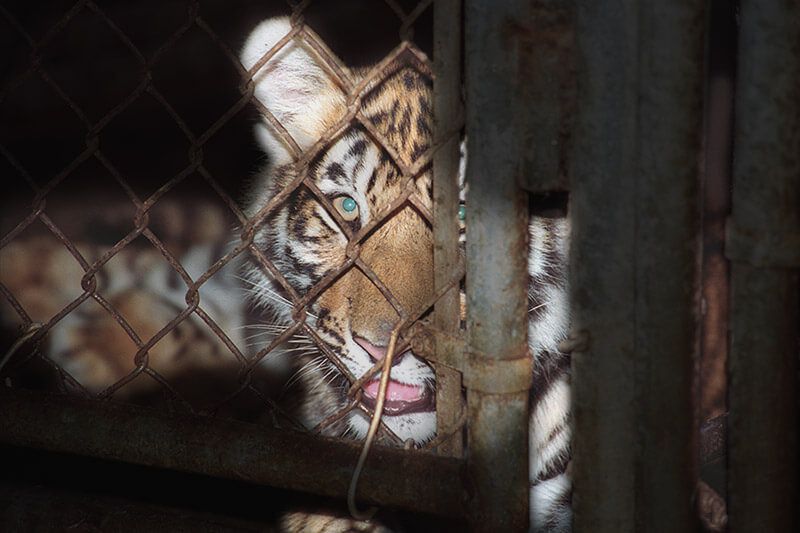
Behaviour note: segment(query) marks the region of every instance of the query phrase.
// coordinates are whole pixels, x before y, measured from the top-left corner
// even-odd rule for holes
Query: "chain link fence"
[[[418,321],[443,297],[449,302],[447,309],[437,307],[435,321],[452,335],[460,336],[462,315],[459,296],[465,268],[458,249],[458,148],[462,133],[460,30],[439,39],[441,75],[435,76],[433,62],[413,43],[414,25],[424,13],[431,18],[432,0],[423,1],[411,6],[388,0],[384,3],[396,15],[398,44],[376,64],[357,72],[345,65],[303,18],[313,2],[287,2],[291,30],[248,69],[204,17],[200,2],[189,2],[185,21],[152,52],[144,52],[99,2],[78,1],[40,37],[33,37],[10,9],[0,8],[2,19],[27,45],[30,63],[0,89],[0,105],[30,78],[40,78],[81,122],[83,139],[79,153],[45,182],[35,179],[10,148],[0,144],[0,154],[14,173],[13,180],[30,188],[34,196],[30,210],[14,222],[0,242],[8,257],[19,252],[18,244],[33,225],[43,224],[62,259],[79,264],[78,283],[67,302],[43,319],[35,315],[10,281],[2,280],[0,291],[21,331],[2,360],[2,372],[11,377],[24,368],[45,365],[57,379],[56,390],[91,400],[126,398],[126,392],[144,379],[154,382],[169,404],[189,415],[219,413],[243,396],[256,397],[279,425],[319,436],[353,412],[370,419],[374,411],[362,401],[365,383],[375,379],[384,362],[379,360],[364,375],[353,375],[315,329],[310,308],[341,277],[355,269],[368,279],[399,316],[393,330],[399,337],[396,354],[415,346],[415,352],[436,361],[438,435],[420,447],[458,458],[463,454],[461,436],[466,419],[459,368],[452,358],[436,357],[436,348],[422,339],[428,330]],[[70,95],[48,71],[42,58],[47,48],[73,20],[90,12],[134,57],[141,76],[134,89],[97,119]],[[288,150],[296,177],[250,217],[206,163],[206,147],[247,106],[255,107],[267,126]],[[272,111],[255,97],[255,75],[290,45],[304,48],[345,98],[345,111],[307,150],[302,148]],[[306,291],[299,292],[260,247],[256,238],[265,221],[300,190],[309,192],[347,239],[345,260]],[[355,231],[313,180],[309,168],[334,141],[352,128],[362,129],[397,170],[403,191]],[[186,33],[199,30],[221,51],[238,74],[240,97],[207,127],[199,132],[154,81],[152,71],[175,48]],[[254,384],[254,373],[297,335],[305,335],[349,383],[347,406],[329,414],[314,427],[306,427],[275,400],[276,394]],[[185,138],[188,163],[145,196],[107,152],[102,141],[109,126],[144,96],[151,97],[172,120]],[[407,206],[435,233],[437,254],[434,291],[416,308],[407,308],[361,256],[365,241]],[[123,190],[133,210],[133,228],[109,246],[91,253],[50,214],[48,203],[54,190],[70,187],[70,179],[86,161],[94,161]],[[153,214],[170,202],[169,195],[192,176],[200,176],[237,224],[232,243],[201,272],[192,271],[175,248],[153,229]],[[210,284],[248,260],[277,285],[291,306],[292,323],[252,354],[206,295]],[[437,115],[427,147],[412,158],[387,139],[364,113],[364,99],[402,69],[411,69],[434,86],[433,96],[445,119]],[[222,399],[198,409],[174,384],[174,375],[159,368],[157,351],[188,324],[224,348],[227,363],[235,369],[236,379]],[[167,264],[180,299],[172,317],[145,331],[107,287],[113,286],[114,261],[135,262],[143,238]],[[108,354],[132,345],[134,353],[112,356],[126,359],[122,367],[89,387],[80,369],[67,368],[49,351],[60,325],[79,313],[87,300],[99,305],[104,314],[93,319],[123,333],[120,348],[105,346]],[[134,410],[78,400],[61,404],[62,411],[84,419],[84,409],[97,415],[97,424],[130,426],[121,420],[154,420]],[[5,379],[18,412],[56,405],[46,396],[37,397],[15,387],[15,379]],[[382,443],[400,447],[419,447],[398,437],[383,421],[378,432]],[[421,195],[418,180],[436,170],[435,204]],[[458,496],[444,505],[439,497],[419,504],[421,509],[438,512],[460,507]],[[460,8],[444,7],[437,24],[460,27]],[[74,450],[83,447],[63,435],[46,446]],[[232,430],[220,422],[205,427],[209,432],[231,436]],[[163,463],[168,457],[143,459],[137,445],[133,462]],[[79,191],[77,195],[90,211],[92,190]],[[208,463],[182,466],[208,472]],[[123,444],[111,456],[126,458]],[[283,466],[287,472],[297,465],[290,460]],[[336,452],[324,451],[336,463]],[[172,421],[167,432],[181,426]],[[193,358],[191,344],[186,358]],[[458,463],[447,462],[451,471]]]
[[[5,85],[0,101],[29,76],[40,76],[85,125],[85,149],[43,186],[37,183],[8,149],[2,147],[2,154],[19,175],[36,193],[31,211],[1,240],[0,247],[6,247],[36,220],[42,222],[84,270],[80,283],[82,293],[42,324],[36,324],[17,297],[5,285],[0,290],[21,321],[25,341],[33,346],[27,355],[55,366],[60,378],[85,395],[109,398],[143,373],[154,380],[180,403],[189,404],[149,362],[149,351],[190,317],[199,317],[235,358],[239,366],[239,385],[224,401],[229,401],[247,390],[262,397],[276,410],[277,406],[250,383],[253,369],[268,355],[299,333],[306,334],[351,383],[348,396],[353,400],[347,409],[336,412],[310,431],[319,433],[355,408],[370,413],[359,400],[362,386],[380,370],[380,361],[364,376],[353,376],[307,322],[307,308],[344,273],[354,268],[366,275],[397,312],[403,329],[415,322],[443,294],[458,287],[462,274],[457,272],[419,309],[403,309],[396,297],[359,255],[363,241],[403,205],[410,205],[433,226],[432,206],[419,196],[415,181],[422,173],[429,172],[437,148],[458,137],[462,124],[446,124],[447,133],[412,162],[400,154],[363,115],[362,99],[402,65],[410,66],[431,80],[432,63],[410,40],[415,22],[432,2],[421,2],[408,12],[391,0],[387,4],[398,16],[400,44],[364,75],[356,77],[302,19],[310,1],[288,6],[291,10],[291,31],[246,71],[235,54],[200,14],[200,4],[192,3],[186,23],[173,33],[154,54],[146,57],[112,19],[95,2],[78,2],[40,39],[35,41],[6,9],[3,18],[29,43],[32,59],[28,69]],[[73,18],[86,9],[97,15],[137,58],[143,75],[138,87],[98,120],[91,120],[42,67],[39,52]],[[291,153],[297,178],[268,202],[250,219],[204,165],[204,145],[247,105],[253,105]],[[354,232],[309,176],[308,167],[334,139],[357,124],[364,128],[398,168],[406,185],[403,192],[365,226]],[[263,221],[300,188],[310,191],[348,239],[346,261],[304,294],[299,294],[252,240]],[[346,113],[308,149],[303,150],[264,104],[254,97],[253,76],[284,48],[294,43],[313,51],[314,59],[346,96]],[[197,135],[152,82],[150,70],[189,28],[200,28],[227,57],[240,75],[241,98],[203,132]],[[249,254],[285,292],[293,307],[294,324],[253,355],[244,352],[204,307],[200,297],[201,287],[228,264]],[[171,189],[195,172],[213,188],[241,226],[240,241],[199,276],[191,276],[178,258],[148,226],[152,209]],[[144,199],[139,196],[124,175],[102,151],[99,139],[105,127],[145,93],[156,99],[175,122],[188,140],[188,165]],[[93,261],[87,258],[47,213],[47,195],[87,159],[94,158],[124,190],[135,208],[134,229]],[[98,288],[98,272],[140,235],[149,241],[186,285],[185,308],[149,338],[143,337]],[[136,346],[133,369],[95,395],[48,357],[42,347],[53,327],[89,298],[99,303]],[[403,443],[383,424],[382,431],[397,444]]]

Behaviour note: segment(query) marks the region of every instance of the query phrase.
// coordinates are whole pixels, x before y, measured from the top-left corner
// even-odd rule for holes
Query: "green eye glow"
[[[341,204],[343,210],[348,213],[352,213],[357,207],[357,203],[353,198],[349,197],[343,197]]]
[[[466,217],[466,206],[462,204],[462,205],[459,206],[458,213],[458,218],[460,221],[464,221]]]

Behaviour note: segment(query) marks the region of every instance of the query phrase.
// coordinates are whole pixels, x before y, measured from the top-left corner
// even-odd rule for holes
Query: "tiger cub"
[[[534,385],[531,395],[530,442],[531,525],[537,531],[568,531],[571,523],[571,486],[567,471],[570,454],[570,398],[569,356],[558,351],[558,343],[566,337],[570,321],[566,277],[569,226],[566,219],[532,216],[530,223],[529,286],[529,345],[534,358]],[[360,258],[390,290],[403,309],[414,310],[425,304],[433,289],[433,243],[431,229],[412,203],[391,204],[404,190],[405,180],[393,159],[365,127],[355,121],[327,143],[307,168],[307,177],[327,199],[353,233],[391,212],[361,243]],[[359,267],[346,270],[308,306],[308,322],[350,375],[360,377],[385,356],[390,335],[400,316]],[[348,259],[346,235],[308,187],[299,186],[259,226],[254,242],[301,296]],[[255,96],[284,127],[302,150],[308,149],[346,113],[346,95],[331,80],[302,42],[296,38],[275,54],[254,74]],[[384,81],[372,84],[360,103],[359,116],[373,128],[404,165],[413,165],[431,145],[432,104],[431,81],[412,66],[395,66]],[[410,349],[396,356],[388,387],[383,421],[400,439],[423,443],[433,438],[436,429],[435,376],[431,367]],[[348,405],[348,380],[338,366],[331,363],[309,338],[297,337],[298,378],[306,390],[298,409],[302,421],[311,428]],[[256,125],[256,138],[269,157],[269,163],[254,180],[249,196],[248,215],[254,215],[298,176],[288,148],[266,119]],[[292,306],[279,283],[253,260],[244,270],[257,303],[274,315],[278,331],[293,325]],[[242,65],[249,70],[291,29],[288,17],[264,20],[249,36],[241,54]],[[363,410],[355,409],[336,423],[325,426],[325,434],[364,437],[369,421]],[[414,194],[428,210],[432,209],[431,172],[429,168],[416,177]],[[375,405],[378,383],[375,379],[364,384],[360,401],[368,408]]]
[[[110,395],[116,400],[159,405],[170,388],[195,407],[213,406],[215,397],[230,393],[226,390],[239,368],[229,348],[195,312],[190,314],[163,335],[161,330],[186,310],[188,285],[152,244],[140,237],[122,248],[91,276],[98,299],[86,297],[82,280],[87,274],[73,253],[51,233],[41,228],[25,231],[0,250],[0,282],[32,321],[48,328],[40,346],[29,353],[22,349],[0,369],[5,385],[54,389],[83,396]],[[194,280],[200,278],[223,253],[230,235],[223,209],[211,202],[194,198],[181,202],[163,200],[150,210],[150,228]],[[111,201],[104,205],[102,196],[89,210],[80,201],[65,202],[66,207],[47,213],[68,226],[65,230],[80,257],[90,265],[105,255],[136,215],[132,205]],[[238,348],[246,344],[242,335],[243,309],[236,265],[229,264],[199,288],[200,307]],[[0,298],[0,319],[4,333],[17,334],[22,317],[4,298]],[[138,341],[145,344],[156,335],[160,339],[149,348],[146,359],[137,360]],[[52,320],[68,309],[72,309],[58,320]],[[121,324],[110,311],[119,314]]]

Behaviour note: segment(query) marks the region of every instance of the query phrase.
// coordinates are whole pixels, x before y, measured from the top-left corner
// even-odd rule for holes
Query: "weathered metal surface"
[[[464,358],[459,354],[466,353],[466,340],[462,338],[429,327],[421,323],[416,323],[412,330],[411,346],[414,352],[437,364],[446,366],[463,372],[464,364]]]
[[[418,324],[415,328],[411,346],[415,352],[438,364],[455,369],[463,374],[464,383],[467,388],[489,393],[500,394],[530,390],[532,383],[532,364],[529,358],[522,358],[506,360],[497,360],[469,350],[466,343],[463,339]],[[459,355],[468,352],[466,359]]]
[[[691,501],[694,481],[691,390],[695,348],[696,254],[699,214],[697,199],[703,60],[704,11],[702,2],[687,1],[656,4],[578,2],[577,33],[581,88],[572,175],[573,265],[575,328],[587,331],[591,340],[586,351],[573,353],[575,413],[574,480],[575,529],[596,531],[652,530],[687,531],[697,527]]]
[[[238,480],[336,497],[345,494],[360,447],[358,443],[318,437],[223,419],[172,415],[168,413],[108,402],[100,402],[19,390],[0,392],[0,441],[8,444],[95,457]],[[465,505],[463,462],[454,458],[436,456],[429,453],[376,447],[372,452],[360,481],[360,492],[368,502],[449,516],[463,516]]]
[[[635,170],[637,39],[634,11],[629,3],[621,0],[602,4],[588,0],[577,3],[576,31],[579,93],[571,177],[570,217],[572,221],[571,278],[573,297],[574,327],[591,332],[590,345],[586,351],[574,351],[572,355],[574,436],[573,441],[573,490],[574,530],[579,531],[613,532],[634,530],[635,476],[633,458],[636,447],[635,407],[633,385],[633,372],[635,360],[635,302],[631,286],[635,271],[634,221],[635,213]]]
[[[520,21],[521,42],[520,95],[526,106],[519,110],[527,119],[522,131],[524,142],[523,171],[520,175],[520,184],[530,192],[542,192],[568,189],[568,159],[571,149],[571,136],[576,100],[576,92],[574,16],[574,2],[570,0],[532,0],[524,19]]]
[[[459,186],[458,182],[460,127],[463,117],[461,97],[461,2],[434,2],[434,145],[441,145],[433,159],[434,182],[433,186],[434,208],[434,289],[448,285],[458,269],[459,259]],[[437,433],[441,435],[452,433],[451,437],[436,448],[439,452],[448,455],[461,456],[463,449],[463,440],[461,431],[454,431],[463,409],[461,375],[451,368],[436,365],[436,377]],[[460,288],[456,286],[438,300],[433,313],[433,324],[440,330],[456,334],[460,327]],[[459,359],[462,353],[449,352],[441,356]],[[442,345],[436,345],[437,352],[448,348]]]
[[[495,359],[474,351],[470,351],[464,371],[464,382],[467,389],[490,394],[508,394],[525,392],[529,391],[532,385],[532,360],[528,357],[522,357],[511,359]]]
[[[466,173],[469,190],[467,217],[467,315],[468,349],[471,357],[491,359],[498,365],[527,357],[527,195],[519,188],[517,180],[521,166],[520,110],[524,104],[519,100],[518,72],[521,44],[516,24],[524,13],[524,2],[511,1],[498,4],[471,0],[465,3],[465,37],[468,157]],[[478,531],[521,531],[528,528],[528,391],[494,394],[468,388],[468,472],[473,491],[470,506],[472,527]]]
[[[695,359],[697,351],[696,323],[699,309],[699,273],[700,205],[699,198],[705,34],[706,25],[705,4],[702,0],[682,0],[667,3],[649,2],[639,6],[639,71],[637,183],[636,192],[636,344],[639,447],[636,514],[637,528],[648,531],[690,531],[699,527],[692,500],[696,481],[694,446],[695,438],[692,395]]]
[[[770,233],[764,233],[764,228],[753,227],[750,220],[742,223],[734,219],[727,224],[726,231],[726,256],[734,262],[739,262],[758,267],[791,269],[800,266],[800,232],[797,227],[788,226],[772,228]]]
[[[736,121],[731,236],[761,239],[769,244],[762,250],[731,241],[732,281],[731,347],[729,365],[729,462],[728,485],[730,527],[732,531],[793,531],[798,529],[798,373],[798,265],[789,249],[792,234],[800,232],[800,32],[800,4],[793,2],[742,0],[741,5],[736,94]]]

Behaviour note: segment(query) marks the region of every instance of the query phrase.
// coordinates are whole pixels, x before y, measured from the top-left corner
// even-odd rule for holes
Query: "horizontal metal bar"
[[[334,497],[344,498],[360,449],[360,444],[224,419],[171,414],[125,404],[95,401],[27,391],[5,389],[0,392],[0,442],[14,445],[75,454],[250,482]],[[359,483],[359,498],[366,502],[447,516],[463,517],[465,510],[465,478],[462,460],[437,456],[427,452],[378,447],[372,450]]]

